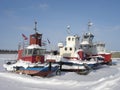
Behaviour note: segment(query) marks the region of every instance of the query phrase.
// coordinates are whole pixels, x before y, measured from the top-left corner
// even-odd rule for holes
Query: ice
[[[87,75],[80,75],[76,73],[72,72],[62,72],[62,74],[57,76],[53,76],[45,78],[40,77],[36,76],[32,77],[28,75],[23,75],[17,74],[10,72],[5,71],[4,67],[3,69],[3,65],[5,62],[5,60],[13,60],[17,59],[17,56],[13,54],[4,54],[0,55],[0,90],[119,90],[120,86],[120,59],[113,59],[113,63],[115,63],[114,65],[110,66],[106,65],[102,65],[99,69],[95,70],[93,70]]]

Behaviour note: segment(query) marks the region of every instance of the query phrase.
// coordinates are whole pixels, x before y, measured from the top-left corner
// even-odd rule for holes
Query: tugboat
[[[92,41],[94,37],[94,35],[93,34],[89,32],[90,33],[87,33],[83,34],[82,40],[80,44],[80,46],[83,52],[80,52],[81,55],[81,53],[85,56],[81,57],[83,58],[98,57],[99,59],[103,59],[103,62],[101,63],[107,64],[111,64],[112,60],[111,57],[111,53],[106,51],[105,47],[105,43],[101,42],[94,42]]]
[[[51,60],[51,61],[45,59],[45,53],[46,49],[43,47],[42,46],[42,34],[39,34],[37,31],[37,27],[36,29],[37,22],[35,22],[35,26],[34,31],[35,29],[35,34],[30,35],[30,41],[29,45],[25,47],[25,44],[23,48],[19,48],[18,53],[18,60],[17,58],[16,62],[12,63],[13,62],[7,62],[7,63],[3,65],[6,70],[9,71],[18,73],[23,74],[25,74],[33,76],[40,76],[44,77],[48,76],[53,73],[57,71],[59,69],[59,65],[55,64],[52,64],[52,62],[55,62]],[[23,37],[25,37],[25,40],[26,38],[24,34]]]
[[[88,72],[92,69],[99,68],[97,67],[103,63],[111,63],[112,59],[111,61],[111,53],[106,52],[105,49],[105,44],[103,43],[94,43],[93,40],[94,36],[89,30],[87,33],[83,34],[81,41],[80,43],[80,37],[77,35],[70,35],[66,37],[66,42],[65,46],[63,43],[58,43],[58,44],[60,55],[61,56],[63,57],[60,62],[61,64],[61,70],[66,71],[74,71],[79,73],[83,73],[84,70],[86,74],[87,73]],[[88,22],[88,29],[90,28],[91,24],[91,22]],[[68,29],[70,29],[69,27]],[[85,71],[87,70],[87,72]]]
[[[94,36],[90,31],[90,28],[92,24],[90,23],[92,22],[88,22],[88,32],[84,34],[83,33],[82,39],[80,45],[81,49],[82,49],[84,54],[84,58],[97,57],[99,59],[103,59],[103,62],[101,63],[107,64],[111,64],[112,63],[111,54],[110,52],[106,51],[105,47],[105,43],[101,42],[93,42]]]
[[[74,36],[67,36],[66,39],[66,43],[65,47],[62,43],[58,43],[58,45],[60,49],[60,56],[62,56],[60,63],[60,67],[61,65],[60,69],[63,71],[70,71],[82,73],[84,72],[87,73],[92,69],[96,67],[98,64],[102,62],[103,61],[99,61],[97,58],[97,57],[92,58],[94,57],[88,58],[84,57],[84,53],[83,49],[80,48],[80,37],[76,35],[72,35]]]

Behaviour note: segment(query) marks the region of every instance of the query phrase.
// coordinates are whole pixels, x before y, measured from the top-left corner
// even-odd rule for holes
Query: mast
[[[35,21],[35,28],[34,29],[36,34],[37,32],[37,21]]]
[[[88,32],[90,32],[90,28],[93,24],[90,20],[88,23]]]
[[[70,29],[70,25],[68,25],[67,28],[67,32],[70,36],[71,32]]]

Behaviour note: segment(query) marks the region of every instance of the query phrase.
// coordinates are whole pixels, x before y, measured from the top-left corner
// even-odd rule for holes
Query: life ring
[[[36,60],[37,62],[41,61],[41,57],[40,56],[36,56]]]

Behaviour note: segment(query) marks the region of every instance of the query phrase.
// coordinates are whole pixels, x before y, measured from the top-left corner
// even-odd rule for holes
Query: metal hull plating
[[[59,67],[57,66],[53,66],[55,67],[30,67],[26,68],[22,67],[16,67],[17,70],[15,71],[16,73],[25,74],[33,76],[38,76],[45,77],[57,71]]]

